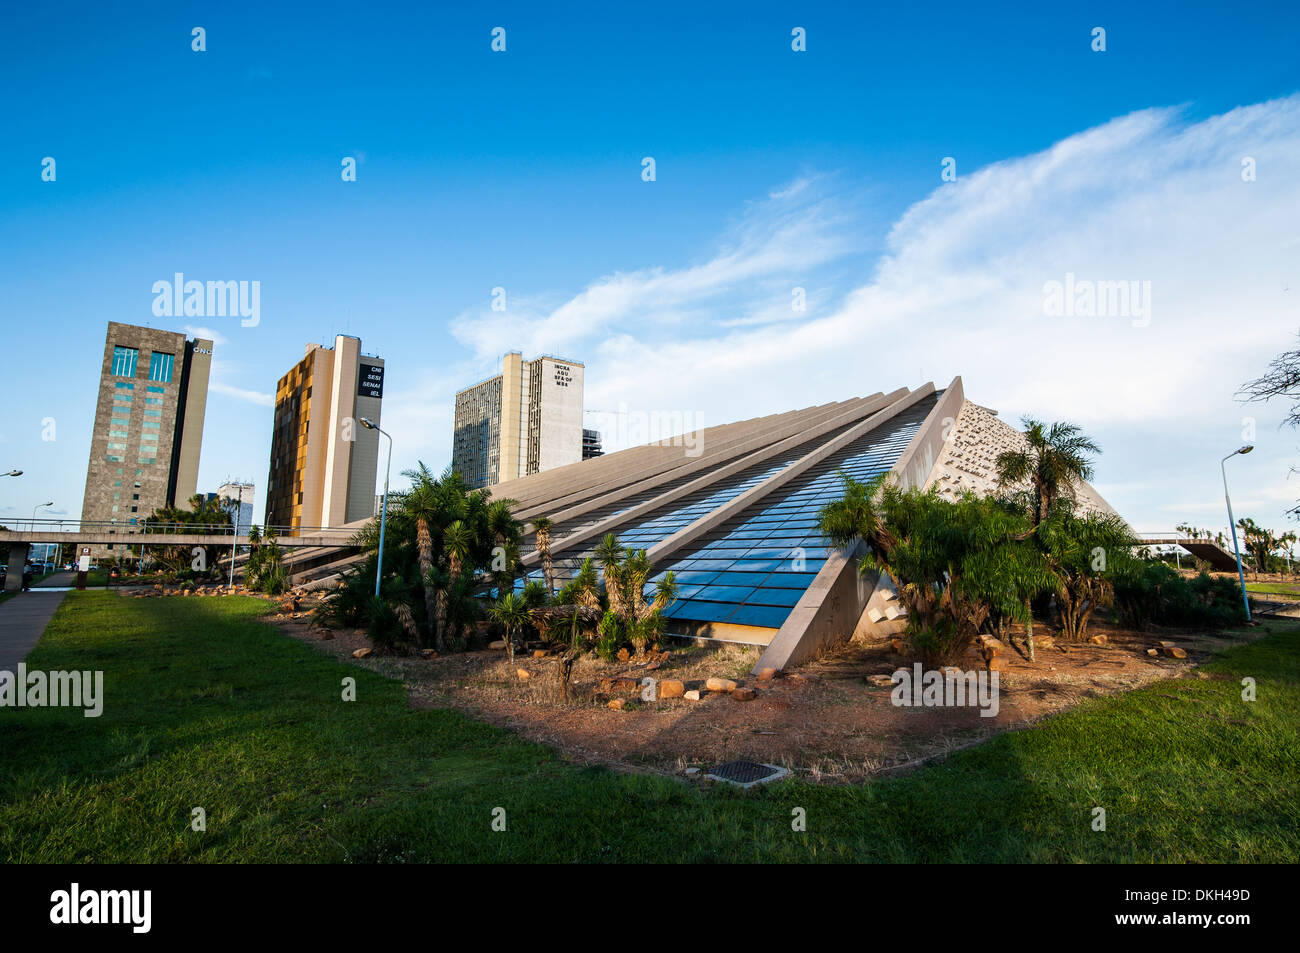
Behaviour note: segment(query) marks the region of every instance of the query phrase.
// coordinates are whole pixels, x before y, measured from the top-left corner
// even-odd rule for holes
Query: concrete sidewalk
[[[0,604],[0,671],[16,671],[17,664],[24,660],[40,638],[54,613],[67,593],[63,592],[44,592],[35,588],[27,592],[18,594]]]

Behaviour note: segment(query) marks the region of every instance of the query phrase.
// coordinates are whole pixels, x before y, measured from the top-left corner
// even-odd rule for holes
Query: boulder
[[[1150,648],[1146,650],[1146,655],[1150,657],[1158,657],[1159,651],[1155,648]]]
[[[369,647],[365,647],[356,650],[352,653],[352,657],[358,659],[366,658],[372,654],[373,649]]]
[[[658,694],[660,698],[681,698],[685,693],[685,687],[683,682],[679,680],[667,679],[657,682]]]
[[[1186,651],[1174,645],[1168,645],[1164,649],[1166,656],[1177,659],[1185,659],[1188,657]]]
[[[697,702],[701,700],[701,692],[698,690],[691,690],[685,692],[683,696],[685,700]]]
[[[1090,638],[1090,643],[1096,645],[1104,645],[1108,644],[1108,637],[1104,634],[1097,634]]]
[[[621,698],[609,700],[607,707],[613,710],[622,710],[626,704],[626,700]]]
[[[755,698],[757,693],[755,689],[749,688],[738,687],[731,692],[731,696],[734,700],[744,702],[751,701]]]
[[[888,688],[892,687],[893,683],[892,676],[884,674],[869,675],[867,679],[870,685],[877,687]]]
[[[538,659],[546,657],[547,653],[545,650],[538,649],[533,651],[533,658]]]
[[[437,651],[432,649],[424,649],[419,652],[421,658],[426,659],[435,659],[438,655]]]
[[[638,679],[628,676],[620,676],[606,677],[598,679],[597,692],[610,693],[622,692],[635,693],[639,692],[640,686]]]
[[[505,650],[506,644],[504,640],[497,640],[489,643],[488,648],[492,650]]]
[[[715,692],[733,692],[737,687],[737,683],[729,679],[711,677],[706,680],[705,686],[708,691]]]
[[[522,681],[526,681],[532,678],[532,673],[526,669],[520,668],[516,670],[517,677]]]
[[[769,681],[774,679],[777,674],[777,670],[772,667],[765,667],[758,673],[757,677],[758,681]]]

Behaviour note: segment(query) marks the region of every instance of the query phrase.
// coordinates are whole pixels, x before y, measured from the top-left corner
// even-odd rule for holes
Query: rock
[[[1055,645],[1053,636],[1045,634],[1046,635],[1036,635],[1033,640],[1034,647],[1051,648]]]
[[[688,776],[692,776],[698,774],[700,769],[695,767],[685,769],[684,773]]]
[[[877,674],[868,676],[868,682],[875,687],[887,688],[892,687],[893,683],[892,675]]]
[[[335,635],[332,631],[327,630],[323,631],[320,640],[333,640],[337,637]]]
[[[1165,648],[1174,647],[1175,643],[1171,641],[1158,641],[1158,647]]]
[[[432,649],[424,649],[419,652],[421,658],[426,659],[435,659],[438,655],[437,651]]]
[[[626,704],[626,700],[621,698],[609,700],[607,707],[613,710],[622,710]]]
[[[526,681],[532,678],[532,673],[526,669],[520,668],[515,672],[521,681]]]
[[[768,681],[772,680],[776,677],[777,671],[774,667],[765,667],[758,673],[757,678],[760,681]]]
[[[1188,657],[1186,651],[1174,645],[1171,645],[1164,648],[1166,656],[1177,659],[1185,659]]]
[[[985,635],[980,638],[981,646],[986,654],[991,653],[994,655],[1000,654],[1005,651],[1005,644],[996,638]]]
[[[1146,655],[1152,657],[1158,657],[1159,651],[1155,648],[1151,648],[1146,650]]]
[[[697,702],[701,700],[701,692],[698,690],[691,690],[685,692],[683,696],[685,700]]]
[[[640,685],[638,679],[628,676],[608,677],[598,679],[597,691],[607,693],[624,692],[635,693],[639,691]]]
[[[964,674],[961,669],[954,666],[945,666],[940,670],[946,679],[960,679],[964,678]]]
[[[991,671],[1001,672],[1006,670],[1007,665],[1007,661],[1002,657],[994,655],[986,660],[987,671]]]
[[[366,658],[372,654],[372,650],[369,646],[355,650],[352,654],[352,657],[358,659]]]
[[[712,677],[706,680],[705,688],[712,692],[732,692],[737,688],[737,684],[734,680]]]
[[[533,651],[533,658],[538,659],[546,657],[547,653],[545,650],[538,649]]]
[[[662,666],[671,656],[671,651],[663,651],[658,657],[649,662],[646,666],[646,670],[655,670]]]
[[[683,682],[679,680],[666,679],[658,682],[658,694],[660,698],[677,698],[682,697],[685,693],[685,687]]]
[[[904,641],[900,638],[895,637],[890,640],[890,644],[893,651],[898,654],[905,654],[906,647]]]
[[[755,689],[751,688],[745,688],[737,687],[731,692],[731,696],[734,700],[744,702],[751,701],[756,697],[757,693]]]
[[[1096,634],[1089,640],[1091,644],[1098,645],[1105,645],[1109,642],[1107,636],[1103,634]]]
[[[489,643],[488,648],[492,650],[503,650],[506,648],[506,644],[504,640],[497,640]]]

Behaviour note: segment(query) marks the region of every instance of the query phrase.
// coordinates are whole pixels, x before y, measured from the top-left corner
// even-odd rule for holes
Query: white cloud
[[[209,383],[210,391],[262,406],[269,407],[274,406],[274,394],[266,393],[238,387],[219,381],[214,380]]]
[[[1193,438],[1203,432],[1231,432],[1248,413],[1269,418],[1271,409],[1243,407],[1233,396],[1242,382],[1258,374],[1300,326],[1300,276],[1295,249],[1300,234],[1300,95],[1190,122],[1181,109],[1147,109],[1076,134],[1039,153],[995,163],[938,188],[906,211],[889,231],[886,254],[857,280],[828,288],[826,271],[869,243],[853,233],[849,205],[840,205],[825,179],[800,179],[750,206],[705,261],[605,275],[559,304],[514,291],[509,312],[461,315],[454,333],[480,357],[517,347],[526,353],[557,352],[587,362],[587,406],[695,409],[714,423],[932,380],[941,386],[962,373],[968,394],[1014,421],[1022,414],[1076,420],[1108,440],[1100,476],[1122,489],[1113,501],[1121,511],[1164,521],[1162,482],[1195,471],[1193,503],[1213,499],[1214,458],[1204,462]],[[1045,316],[1044,286],[1069,274],[1079,280],[1150,282],[1151,318]],[[810,289],[807,313],[784,316],[794,284]],[[1145,458],[1151,433],[1161,435],[1163,459]],[[1254,159],[1257,181],[1242,181],[1244,157]],[[1279,451],[1289,454],[1295,441],[1278,435]]]

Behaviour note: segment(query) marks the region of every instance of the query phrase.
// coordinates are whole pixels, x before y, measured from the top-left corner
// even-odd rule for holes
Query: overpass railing
[[[0,522],[0,529],[18,533],[76,534],[80,533],[126,535],[233,535],[235,527],[232,522],[210,523],[155,522],[131,524],[120,521],[35,518],[5,519]],[[346,539],[356,534],[361,526],[302,526],[296,527],[261,524],[240,524],[238,536],[246,536],[254,525],[265,539],[268,531],[274,531],[277,537],[284,538],[325,535]]]

